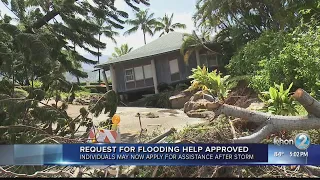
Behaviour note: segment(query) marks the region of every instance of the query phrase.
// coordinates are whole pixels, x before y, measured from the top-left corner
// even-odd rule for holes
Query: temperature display
[[[280,157],[284,155],[284,152],[274,152],[274,157]]]

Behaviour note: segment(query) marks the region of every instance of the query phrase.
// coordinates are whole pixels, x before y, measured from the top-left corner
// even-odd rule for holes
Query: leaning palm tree
[[[154,16],[154,13],[149,14],[149,12],[147,8],[146,10],[142,10],[136,13],[134,19],[130,19],[125,22],[133,27],[124,33],[124,35],[129,35],[135,32],[140,28],[143,32],[144,38],[144,42],[146,45],[146,33],[147,33],[152,36],[153,36],[153,33],[152,28],[153,30],[158,22],[153,16]]]
[[[211,35],[207,32],[202,32],[201,36],[197,35],[195,31],[194,30],[192,34],[184,34],[183,41],[183,43],[180,49],[181,54],[184,56],[184,60],[187,65],[190,55],[194,52],[203,48],[204,48],[210,52],[217,53],[208,47],[207,44],[211,43],[210,36]]]
[[[119,48],[120,47],[115,47],[114,50],[116,52],[112,53],[112,57],[115,58],[122,56],[130,52],[133,48],[131,47],[129,48],[128,44],[124,44]],[[109,59],[111,59],[110,57]]]
[[[165,34],[175,30],[176,29],[185,29],[186,27],[186,25],[181,23],[173,23],[173,14],[174,16],[173,12],[170,18],[166,13],[164,17],[159,19],[159,22],[158,22],[154,32],[162,31],[162,34],[161,32],[160,37]]]

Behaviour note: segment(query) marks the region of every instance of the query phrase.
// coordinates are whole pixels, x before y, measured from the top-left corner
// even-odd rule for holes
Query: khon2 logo
[[[304,133],[300,133],[295,136],[294,140],[292,139],[283,139],[275,137],[273,141],[274,144],[279,145],[294,145],[300,150],[305,150],[310,146],[311,142],[310,136],[308,134]]]

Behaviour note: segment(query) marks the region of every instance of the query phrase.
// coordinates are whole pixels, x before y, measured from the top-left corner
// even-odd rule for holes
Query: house
[[[153,93],[157,93],[159,92],[157,87],[160,83],[175,84],[186,81],[191,81],[187,79],[191,74],[191,70],[199,65],[205,65],[211,70],[218,68],[218,57],[216,54],[208,53],[205,49],[198,51],[190,56],[188,65],[184,62],[183,57],[180,52],[180,48],[183,42],[183,33],[171,32],[139,48],[134,50],[129,53],[118,58],[113,59],[103,64],[96,65],[96,68],[101,68],[103,72],[110,70],[110,72],[112,83],[112,89],[121,95],[145,91],[149,89]]]

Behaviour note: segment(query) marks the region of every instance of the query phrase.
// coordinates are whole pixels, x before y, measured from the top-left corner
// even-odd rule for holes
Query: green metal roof
[[[165,53],[177,50],[179,50],[183,42],[183,37],[184,33],[175,32],[171,32],[139,48],[134,50],[127,54],[120,57],[109,60],[105,63],[94,66],[97,68],[100,68],[110,64],[127,61],[137,59],[148,57]]]

